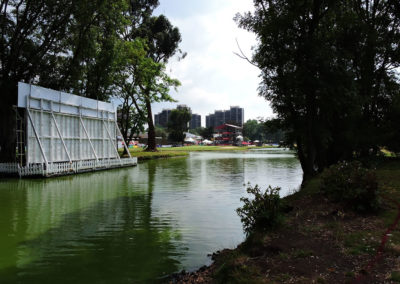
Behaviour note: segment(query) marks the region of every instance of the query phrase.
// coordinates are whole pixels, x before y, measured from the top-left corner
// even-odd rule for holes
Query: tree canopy
[[[399,94],[398,74],[394,68],[399,67],[400,59],[398,45],[400,37],[400,8],[398,1],[382,0],[375,1],[369,0],[358,1],[354,0],[307,0],[303,1],[285,0],[254,0],[255,12],[235,16],[239,26],[255,33],[259,41],[251,61],[260,68],[262,81],[259,88],[259,93],[268,100],[286,132],[287,142],[295,146],[306,178],[342,159],[349,159],[355,156],[365,156],[376,151],[378,147],[392,144],[399,131],[388,131],[387,127],[391,127],[393,118],[399,116],[397,105]]]
[[[15,154],[15,132],[13,128],[15,115],[12,106],[16,104],[17,95],[17,82],[21,81],[68,92],[100,100],[108,100],[112,97],[121,97],[126,126],[134,121],[142,123],[144,116],[149,126],[149,135],[155,149],[154,126],[152,120],[151,103],[165,100],[170,101],[174,100],[169,96],[169,88],[178,86],[179,82],[169,77],[165,71],[165,65],[170,57],[179,51],[178,47],[181,37],[178,29],[172,25],[164,15],[152,16],[153,11],[159,4],[158,0],[145,1],[141,0],[84,0],[80,1],[70,0],[20,0],[14,1],[0,0],[0,83],[2,102],[0,106],[0,159],[4,161],[13,161]]]
[[[194,132],[193,133],[203,137],[205,139],[212,139],[213,137],[214,132],[214,128],[212,127],[199,127],[190,131]]]
[[[172,110],[168,120],[168,125],[169,139],[174,142],[179,142],[183,143],[185,138],[185,133],[183,133],[188,131],[188,123],[191,119],[191,115],[190,111],[186,108],[177,108],[179,109],[174,109]]]
[[[264,140],[263,133],[262,125],[256,120],[252,119],[254,120],[248,120],[244,123],[243,128],[243,135],[244,137],[253,141],[256,140],[260,140],[258,141]]]
[[[178,46],[181,41],[181,36],[178,28],[174,27],[164,15],[158,16],[145,16],[141,24],[136,28],[132,28],[127,38],[131,40],[138,38],[144,39],[146,46],[145,50],[147,59],[152,60],[153,74],[148,76],[136,73],[142,71],[146,72],[150,70],[135,69],[132,78],[140,89],[140,99],[144,104],[147,116],[148,132],[148,151],[156,151],[156,142],[155,131],[151,103],[162,101],[174,101],[168,94],[170,87],[176,87],[180,85],[180,82],[169,77],[165,71],[165,65],[171,57],[179,51]]]

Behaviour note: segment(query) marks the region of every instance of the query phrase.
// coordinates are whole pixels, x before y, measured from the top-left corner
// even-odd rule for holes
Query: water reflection
[[[66,282],[77,281],[83,283],[94,282],[98,283],[115,281],[119,283],[150,280],[177,271],[180,267],[178,259],[184,250],[179,243],[181,236],[174,221],[168,218],[152,215],[152,199],[156,169],[155,164],[149,164],[147,169],[142,169],[142,174],[147,171],[147,176],[141,175],[139,181],[140,187],[135,186],[130,171],[125,170],[56,179],[50,179],[45,182],[32,181],[10,182],[17,187],[13,190],[26,193],[18,198],[19,206],[10,208],[11,214],[22,216],[13,220],[12,227],[7,227],[7,233],[14,241],[12,246],[6,240],[8,251],[2,249],[0,279],[11,282],[45,282],[49,279],[53,282]],[[26,206],[21,206],[21,200]]]
[[[210,262],[207,254],[226,247],[235,247],[244,237],[240,221],[234,210],[241,205],[239,200],[245,193],[245,183],[258,184],[264,188],[269,184],[283,186],[283,194],[300,185],[302,173],[299,164],[290,152],[222,153],[192,153],[189,158],[147,161],[137,167],[42,180],[0,180],[0,283],[30,282],[80,282],[119,283],[152,282],[166,275],[183,269],[192,270]]]

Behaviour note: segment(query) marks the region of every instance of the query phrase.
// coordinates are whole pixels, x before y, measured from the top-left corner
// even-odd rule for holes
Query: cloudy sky
[[[232,17],[237,13],[242,13],[253,9],[252,0],[160,0],[160,4],[155,14],[165,14],[173,24],[179,28],[182,36],[181,49],[188,53],[187,57],[179,62],[175,59],[170,60],[168,67],[171,76],[179,79],[182,84],[177,93],[172,92],[173,97],[178,100],[178,104],[185,104],[191,107],[192,111],[202,115],[202,123],[205,127],[205,115],[220,109],[227,109],[231,106],[238,105],[244,108],[245,114],[245,120],[272,116],[272,112],[267,101],[258,96],[257,88],[259,84],[259,70],[234,54],[238,49],[236,43],[237,39],[244,53],[250,57],[251,53],[251,46],[255,45],[255,35],[238,28]],[[158,103],[153,105],[153,114],[159,113],[163,108],[174,108],[177,103]]]

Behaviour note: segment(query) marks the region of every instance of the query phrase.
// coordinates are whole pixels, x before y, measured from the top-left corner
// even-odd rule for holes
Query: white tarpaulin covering
[[[44,163],[44,155],[48,163],[57,162],[100,159],[112,159],[119,158],[116,149],[116,139],[117,133],[115,109],[112,104],[85,98],[40,87],[23,83],[19,83],[18,96],[18,107],[26,108],[31,119],[27,119],[27,163]],[[41,144],[44,154],[42,152],[40,145]]]
[[[193,138],[189,137],[190,138],[185,138],[184,141],[190,143],[194,143],[195,141]]]
[[[82,116],[101,118],[105,117],[115,121],[115,108],[113,104],[70,94],[29,84],[18,82],[18,107],[24,108],[28,107],[32,109],[37,109],[47,111],[51,111],[59,113],[78,115],[81,113]]]

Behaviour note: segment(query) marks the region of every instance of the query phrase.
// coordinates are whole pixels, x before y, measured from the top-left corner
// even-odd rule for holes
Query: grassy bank
[[[259,149],[278,148],[274,146],[250,147],[246,147],[232,146],[202,146],[194,145],[192,146],[175,147],[167,148],[157,148],[161,151],[185,151],[189,152],[196,151],[247,151],[253,149]]]
[[[168,158],[177,157],[183,157],[188,155],[189,153],[186,151],[165,151],[149,152],[145,151],[141,148],[133,148],[129,150],[132,157],[137,157],[139,161],[154,159]],[[119,150],[120,154],[122,154],[122,150]]]
[[[131,148],[129,149],[132,156],[138,158],[138,160],[145,160],[161,158],[166,158],[183,156],[187,156],[189,152],[212,151],[247,151],[251,149],[273,148],[271,147],[249,147],[227,146],[185,146],[183,147],[159,148],[157,152],[147,152],[140,148]],[[122,149],[120,149],[120,154],[122,153]]]
[[[234,250],[225,250],[214,255],[214,262],[212,266],[192,274],[185,274],[180,276],[182,282],[212,283],[400,283],[400,234],[399,225],[395,223],[400,209],[396,203],[400,201],[400,160],[390,159],[377,165],[377,174],[382,200],[382,208],[377,214],[363,215],[354,212],[337,203],[333,203],[324,197],[319,190],[320,178],[316,178],[310,182],[299,192],[285,199],[288,211],[285,215],[285,224],[279,229],[272,232],[254,234]]]
[[[197,146],[188,146],[178,147],[164,148],[160,148],[158,149],[164,152],[175,151],[185,151],[189,152],[196,151],[246,151],[250,149],[248,147],[228,146],[199,146],[195,145]]]
[[[131,151],[131,155],[134,157],[137,157],[139,161],[146,160],[163,158],[182,157],[187,156],[188,154],[188,152],[180,151],[171,151],[165,152],[167,151],[151,152],[147,152],[142,150],[140,151]]]

